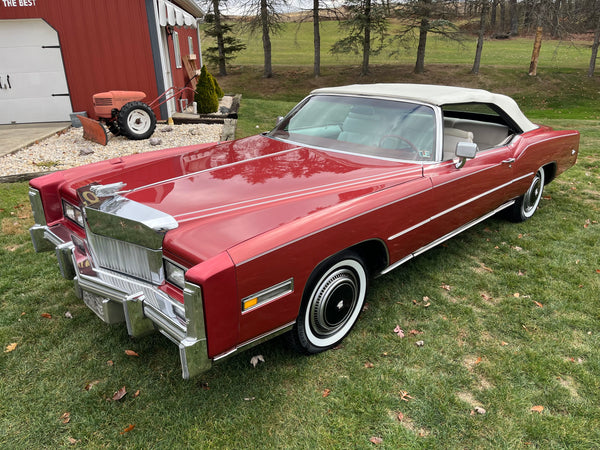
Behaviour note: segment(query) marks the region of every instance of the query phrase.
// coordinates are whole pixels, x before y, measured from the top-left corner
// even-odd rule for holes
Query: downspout
[[[163,52],[158,14],[158,8],[156,0],[145,0],[148,24],[153,59],[157,92],[158,95],[162,94],[165,90],[166,82],[163,69],[162,60],[163,62],[162,54]],[[160,106],[160,116],[163,118],[168,117],[168,109],[166,103]]]
[[[201,68],[203,67],[202,50],[201,37],[200,28],[200,24],[204,22],[202,18],[197,18],[196,21],[197,36],[198,40],[199,60],[199,67]]]

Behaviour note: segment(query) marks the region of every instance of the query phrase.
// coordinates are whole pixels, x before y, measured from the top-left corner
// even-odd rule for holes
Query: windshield
[[[347,96],[325,95],[316,95],[308,98],[291,112],[274,130],[270,132],[269,136],[308,145],[377,157],[417,161],[432,161],[435,157],[435,114],[433,108],[423,105],[399,101]]]

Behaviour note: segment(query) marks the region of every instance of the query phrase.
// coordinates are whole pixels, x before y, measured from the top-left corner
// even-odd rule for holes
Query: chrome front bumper
[[[105,322],[111,324],[125,322],[130,336],[135,337],[143,336],[157,330],[177,345],[179,349],[183,378],[187,379],[211,368],[212,362],[208,356],[201,287],[187,282],[184,291],[184,305],[171,298],[152,284],[115,272],[95,266],[91,253],[85,246],[77,245],[69,238],[70,232],[60,225],[52,227],[36,224],[30,230],[34,247],[37,252],[55,249],[61,273],[65,278],[74,280],[76,295]]]

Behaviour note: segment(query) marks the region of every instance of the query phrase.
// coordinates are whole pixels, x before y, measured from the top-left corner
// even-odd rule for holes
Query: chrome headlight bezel
[[[85,228],[84,219],[82,211],[80,207],[74,205],[67,201],[63,199],[62,202],[63,212],[63,216],[67,219],[76,224],[81,228]]]
[[[177,264],[172,261],[165,258],[164,260],[164,269],[165,277],[166,281],[175,286],[183,290],[185,287],[185,273],[187,269]]]

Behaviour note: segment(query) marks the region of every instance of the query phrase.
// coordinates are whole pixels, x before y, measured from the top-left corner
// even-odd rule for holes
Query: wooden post
[[[529,71],[529,76],[537,76],[537,67],[542,40],[543,27],[538,26],[536,32],[531,61]]]

